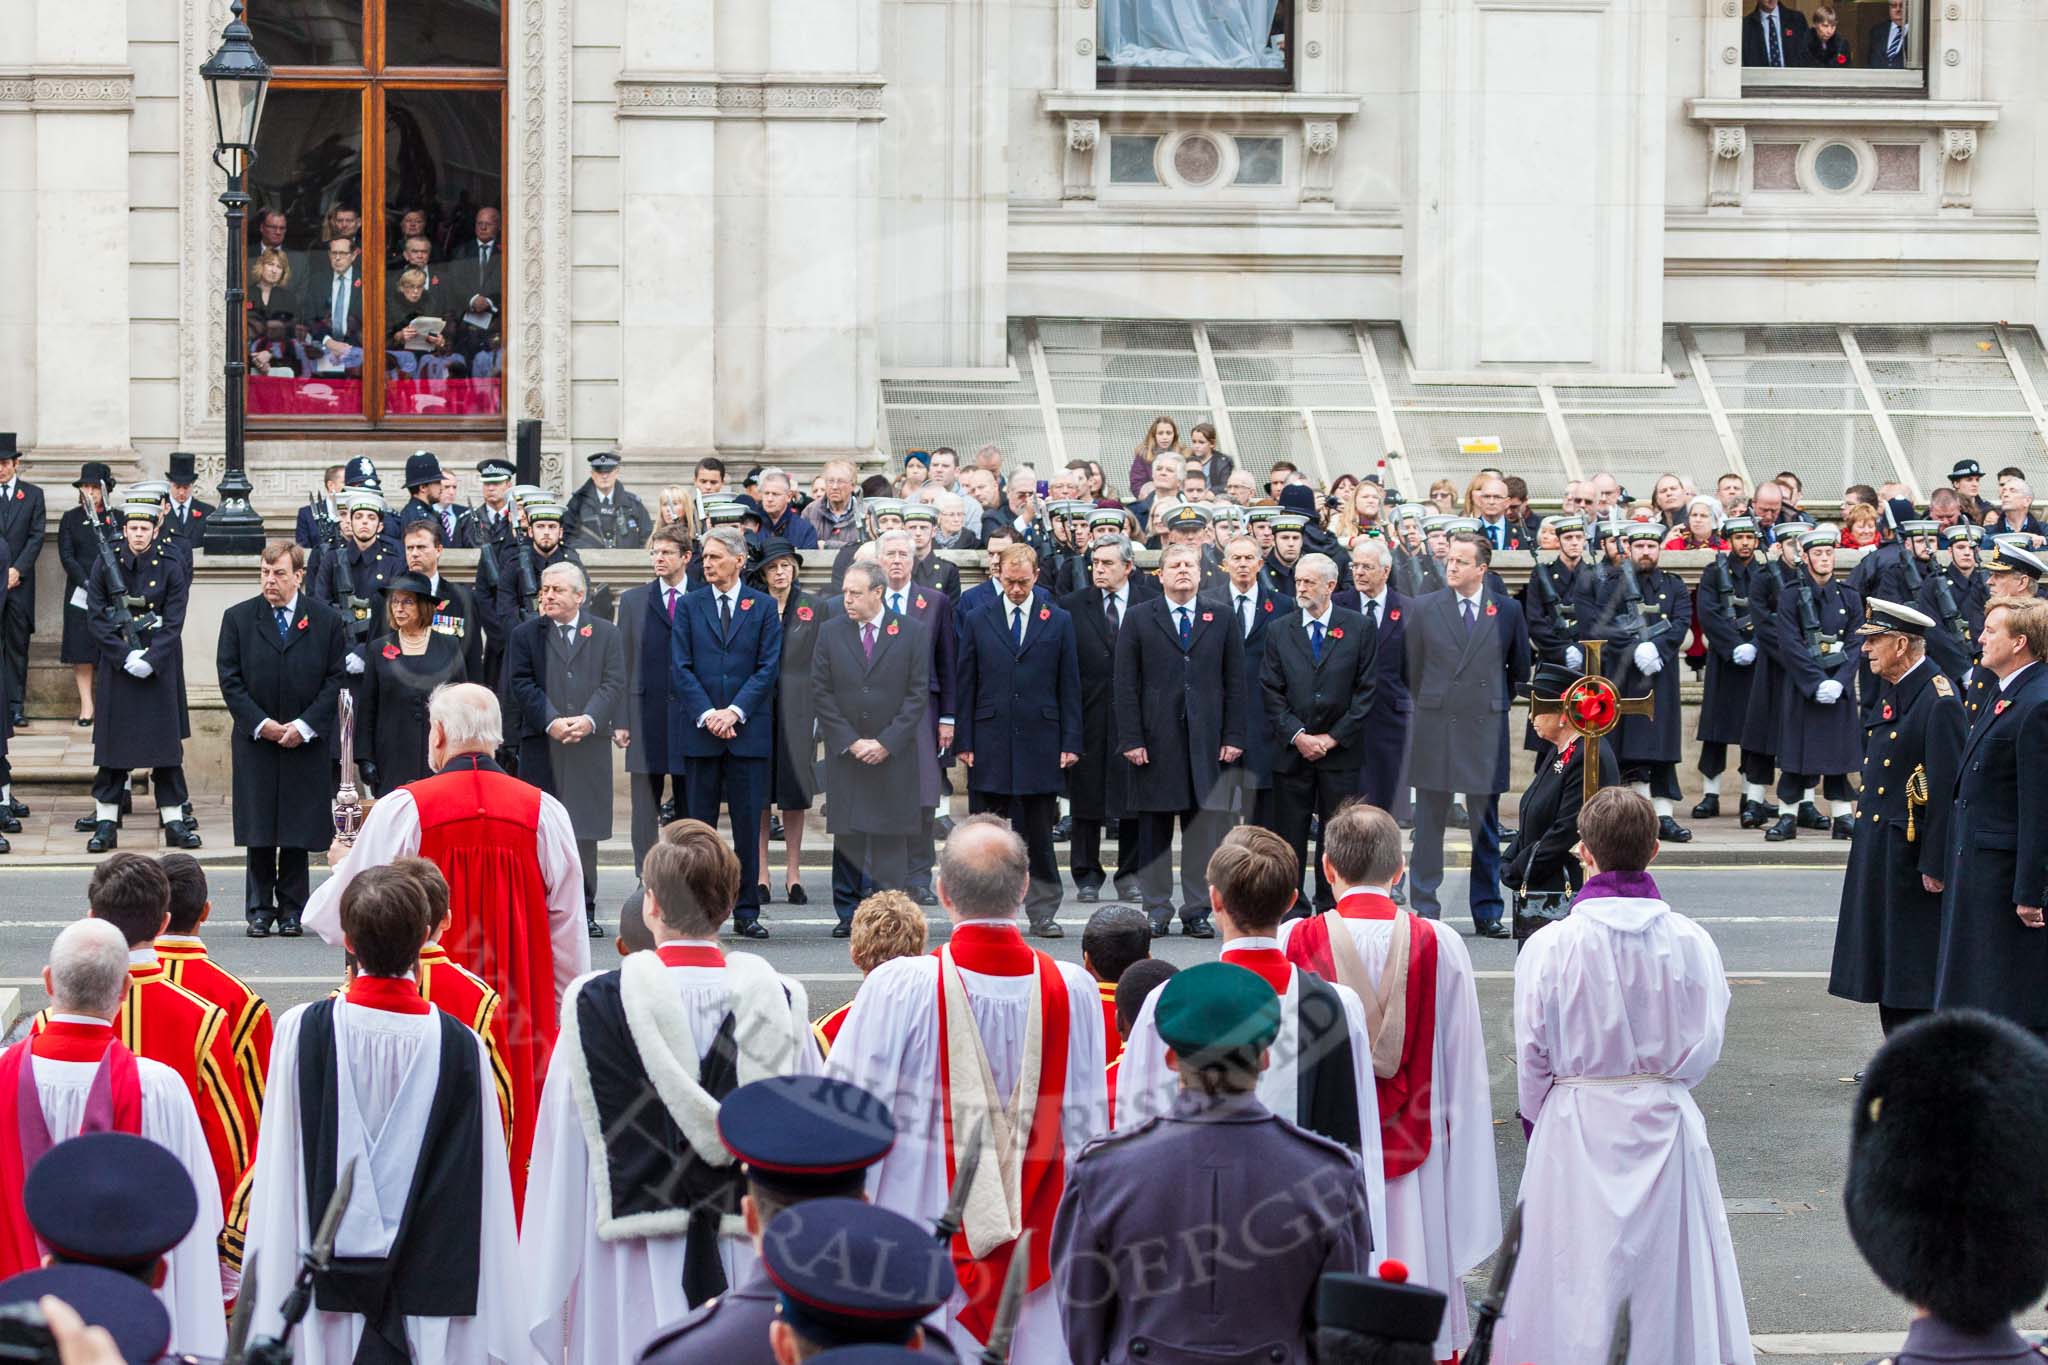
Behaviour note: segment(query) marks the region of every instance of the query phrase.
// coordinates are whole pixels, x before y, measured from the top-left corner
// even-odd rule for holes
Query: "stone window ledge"
[[[1361,96],[1268,91],[1178,90],[1120,87],[1091,91],[1043,91],[1040,105],[1048,116],[1064,120],[1066,148],[1062,196],[1065,201],[1092,202],[1097,198],[1097,154],[1106,144],[1103,124],[1165,126],[1222,123],[1240,129],[1269,129],[1298,124],[1299,141],[1298,202],[1323,207],[1334,206],[1334,170],[1340,120],[1358,116],[1364,104]]]
[[[1939,158],[1933,204],[1946,211],[1968,212],[1973,208],[1972,173],[1980,131],[1998,121],[2001,107],[1997,102],[1856,97],[1754,96],[1746,98],[1696,98],[1686,101],[1688,119],[1705,130],[1712,140],[1707,204],[1710,210],[1740,209],[1744,202],[1744,170],[1752,134],[1780,133],[1796,137],[1803,129],[1818,134],[1848,130],[1930,140]]]

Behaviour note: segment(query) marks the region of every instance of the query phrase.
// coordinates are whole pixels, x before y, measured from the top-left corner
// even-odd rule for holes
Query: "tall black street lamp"
[[[272,73],[254,46],[252,33],[242,19],[243,3],[235,0],[218,49],[199,69],[210,96],[216,120],[215,164],[227,175],[227,187],[219,201],[226,211],[228,242],[226,305],[226,471],[218,488],[221,504],[206,526],[202,546],[208,554],[253,554],[260,551],[264,538],[263,522],[248,501],[252,486],[246,472],[246,354],[244,225],[250,200],[244,186]]]

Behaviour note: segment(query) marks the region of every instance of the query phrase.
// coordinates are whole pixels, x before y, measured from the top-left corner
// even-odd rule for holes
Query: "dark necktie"
[[[865,659],[871,661],[873,656],[874,640],[874,625],[872,621],[864,624],[862,628],[862,645]]]
[[[1782,67],[1783,63],[1778,30],[1778,23],[1775,13],[1765,16],[1764,24],[1767,41],[1767,64],[1773,67]]]
[[[1238,622],[1240,626],[1242,636],[1248,637],[1252,629],[1252,620],[1250,600],[1250,594],[1240,594],[1237,599],[1238,613]]]
[[[1462,602],[1465,626],[1468,634],[1475,628],[1477,618],[1475,605],[1471,600],[1467,599]]]
[[[1023,610],[1021,606],[1012,606],[1011,611],[1013,649],[1021,651],[1024,629],[1023,618]]]
[[[1319,663],[1322,657],[1324,638],[1324,627],[1320,621],[1311,621],[1309,630],[1312,655],[1315,661]]]
[[[1116,635],[1120,627],[1120,615],[1116,595],[1105,592],[1105,607],[1109,629],[1113,637]]]
[[[666,614],[671,623],[673,622],[677,597],[677,592],[673,587],[666,589]]]
[[[565,652],[571,647],[572,643],[574,628],[572,624],[563,624],[559,629],[561,642]]]
[[[1178,634],[1180,643],[1184,649],[1189,645],[1191,638],[1191,617],[1189,609],[1184,605],[1175,609],[1178,619]]]
[[[732,610],[730,597],[720,593],[719,602],[721,631],[722,635],[729,638],[732,626]]]
[[[903,603],[902,592],[891,592],[889,608],[892,614],[901,616],[903,611]]]
[[[276,626],[280,640],[288,638],[290,617],[284,607],[280,606],[274,608]]]
[[[1905,37],[1905,27],[1895,25],[1892,29],[1887,51],[1888,64],[1895,67],[1899,65]]]
[[[1366,604],[1367,609],[1366,614],[1368,627],[1376,631],[1378,624],[1378,603],[1376,599],[1369,599]]]

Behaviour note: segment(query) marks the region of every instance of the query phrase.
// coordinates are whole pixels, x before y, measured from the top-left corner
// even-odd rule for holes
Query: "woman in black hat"
[[[90,729],[94,717],[93,682],[98,653],[89,631],[85,588],[96,569],[102,541],[119,539],[120,521],[108,510],[107,501],[115,486],[108,464],[87,461],[73,485],[78,491],[79,503],[61,517],[59,532],[59,556],[66,576],[60,661],[71,666],[79,698],[78,727]]]
[[[1568,722],[1561,709],[1538,715],[1532,707],[1531,725],[1542,742],[1531,784],[1520,799],[1516,840],[1504,854],[1501,881],[1514,892],[1513,935],[1518,944],[1553,919],[1562,918],[1583,881],[1583,870],[1573,852],[1579,841],[1578,817],[1584,796],[1583,781],[1587,742]],[[1581,675],[1560,662],[1539,664],[1532,674],[1530,696],[1535,700],[1561,704]],[[1610,742],[1601,738],[1599,745],[1599,786],[1619,785],[1620,769]]]
[[[784,830],[786,895],[790,904],[805,904],[808,898],[800,880],[800,861],[804,826],[817,789],[813,663],[819,630],[825,615],[822,605],[798,586],[800,567],[797,553],[787,540],[771,536],[759,541],[751,576],[756,586],[776,600],[783,631],[775,720],[775,754],[768,805],[779,809]],[[768,869],[768,811],[764,808],[760,836],[760,868]],[[759,894],[764,903],[771,898],[765,882]]]
[[[355,686],[359,709],[354,740],[357,761],[365,783],[379,796],[430,775],[428,763],[428,699],[435,688],[446,682],[468,682],[461,643],[456,636],[433,629],[433,586],[420,574],[405,572],[394,577],[385,593],[386,632],[364,648],[366,670]]]

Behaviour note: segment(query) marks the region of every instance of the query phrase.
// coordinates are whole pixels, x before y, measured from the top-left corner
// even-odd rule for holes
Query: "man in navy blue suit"
[[[965,619],[974,613],[995,606],[1002,598],[1001,586],[993,577],[966,590],[954,604],[955,619],[964,626]],[[989,562],[993,564],[1001,550],[1020,543],[1012,526],[992,524],[986,549]],[[1034,599],[1040,606],[1055,603],[1054,595],[1041,587],[1034,587]]]
[[[748,551],[741,531],[721,526],[706,534],[701,557],[705,584],[681,598],[671,632],[670,762],[683,776],[687,816],[715,825],[721,804],[727,809],[741,866],[741,886],[733,917],[735,933],[754,940],[769,937],[759,922],[759,848],[755,836],[766,801],[782,631],[773,597],[739,582]]]
[[[1027,844],[1031,882],[1025,906],[1032,933],[1042,938],[1063,936],[1055,917],[1063,894],[1051,834],[1065,770],[1077,762],[1083,742],[1078,657],[1072,617],[1062,608],[1037,598],[1038,555],[1030,546],[1012,544],[995,562],[1000,595],[994,604],[959,620],[956,755],[968,769],[971,809],[1005,817]]]
[[[1501,917],[1498,799],[1509,783],[1508,716],[1515,694],[1525,686],[1532,664],[1525,622],[1516,601],[1488,584],[1491,549],[1484,535],[1460,531],[1450,537],[1443,569],[1448,587],[1417,599],[1404,639],[1419,722],[1414,731],[1410,773],[1418,798],[1411,861],[1411,892],[1416,913],[1439,919],[1438,889],[1443,877],[1443,835],[1452,796],[1464,794],[1473,846],[1469,901],[1476,934],[1490,938],[1512,937]]]
[[[686,809],[676,765],[671,762],[670,727],[672,625],[687,594],[687,572],[693,549],[689,532],[680,522],[655,529],[646,545],[655,578],[628,590],[619,597],[618,613],[627,680],[623,722],[614,732],[614,742],[626,749],[625,764],[631,795],[631,836],[636,870],[658,837],[665,789],[672,791],[676,810]]]

